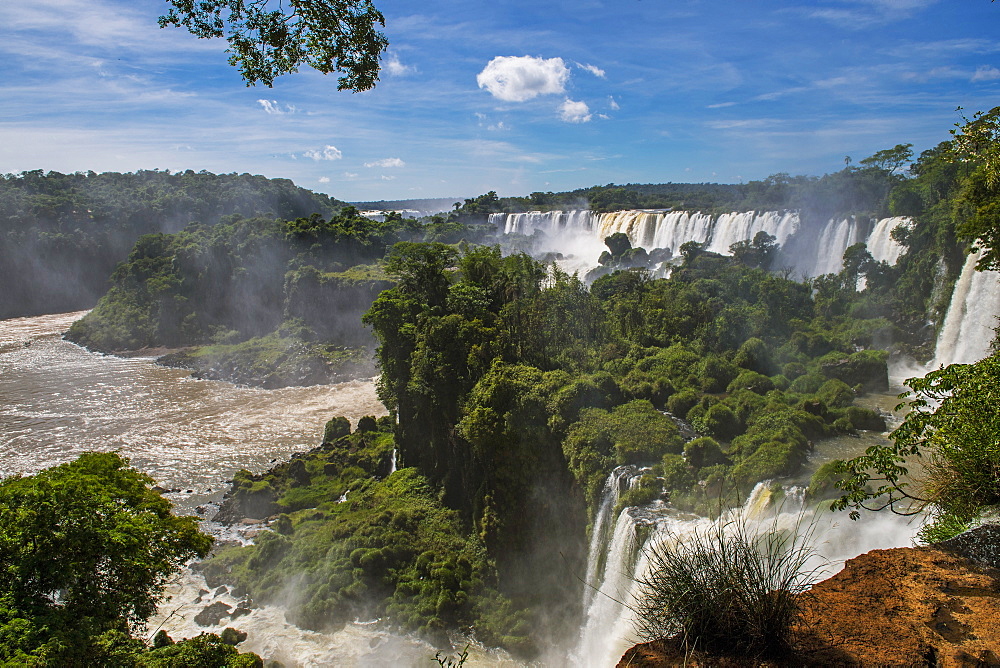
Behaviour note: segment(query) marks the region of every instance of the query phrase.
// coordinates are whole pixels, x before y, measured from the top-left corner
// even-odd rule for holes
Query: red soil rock
[[[931,666],[944,668],[972,666],[1000,666],[1000,570],[978,566],[967,560],[935,548],[901,548],[873,551],[848,561],[843,570],[800,596],[803,609],[802,621],[794,630],[794,654],[781,661],[761,662],[750,658],[695,655],[686,657],[676,643],[661,641],[637,646],[626,652],[618,667],[647,668],[671,666],[710,666],[727,667],[764,666]]]

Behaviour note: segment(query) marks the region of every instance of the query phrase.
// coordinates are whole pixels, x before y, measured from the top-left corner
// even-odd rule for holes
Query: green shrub
[[[738,350],[733,360],[737,366],[766,375],[772,374],[772,366],[769,349],[765,343],[759,338],[750,338],[743,343]]]
[[[743,432],[743,426],[734,411],[724,404],[717,404],[710,407],[704,415],[703,422],[708,434],[714,437],[728,441]]]
[[[741,389],[747,389],[762,395],[774,389],[774,384],[769,377],[754,371],[744,371],[731,382],[727,388],[727,392],[733,393]]]
[[[684,448],[684,458],[689,465],[697,469],[724,463],[726,461],[726,457],[717,441],[710,437],[700,437],[688,442]]]
[[[788,388],[792,392],[802,394],[812,394],[817,392],[826,380],[822,374],[816,373],[807,373],[796,378]]]
[[[864,407],[856,406],[847,406],[847,416],[851,423],[855,429],[884,432],[887,428],[885,420],[880,414],[873,410]]]
[[[717,356],[706,356],[700,366],[700,388],[702,392],[717,393],[725,391],[726,387],[738,374],[740,370],[737,366],[725,359]]]
[[[666,408],[668,412],[675,416],[681,417],[685,416],[699,401],[699,396],[697,392],[691,389],[685,389],[669,397],[666,404]]]
[[[855,394],[851,387],[842,381],[837,379],[830,379],[821,386],[816,393],[819,398],[828,406],[832,408],[844,408],[851,405],[855,397]]]
[[[798,362],[789,362],[782,367],[781,374],[790,380],[793,381],[807,372],[806,366]]]
[[[332,443],[342,437],[351,434],[351,428],[350,422],[346,417],[338,416],[328,421],[325,426],[323,440],[324,443]]]

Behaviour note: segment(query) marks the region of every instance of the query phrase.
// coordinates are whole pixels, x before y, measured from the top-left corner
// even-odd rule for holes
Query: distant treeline
[[[713,213],[736,211],[798,209],[808,216],[824,217],[855,214],[878,216],[887,215],[890,208],[890,192],[904,179],[897,172],[913,155],[907,143],[882,151],[860,161],[857,166],[848,165],[842,170],[819,177],[778,173],[763,179],[742,184],[688,183],[597,185],[565,192],[535,192],[523,197],[499,197],[494,191],[465,201],[457,211],[462,214],[482,214],[539,210],[589,209],[597,213],[631,209],[659,209],[692,210]]]
[[[0,318],[88,308],[107,290],[107,277],[143,234],[179,231],[194,221],[212,226],[223,217],[235,214],[247,216],[263,215],[290,220],[315,213],[328,216],[341,208],[344,202],[298,187],[288,179],[273,179],[247,174],[214,174],[207,172],[138,171],[133,173],[91,172],[66,173],[35,171],[0,175],[0,280],[5,288],[0,295]]]
[[[460,197],[448,198],[449,197],[439,198],[411,199],[401,200],[385,200],[358,202],[352,202],[353,205],[362,210],[413,210],[422,211],[449,210],[453,208],[455,204],[460,204],[464,199]]]

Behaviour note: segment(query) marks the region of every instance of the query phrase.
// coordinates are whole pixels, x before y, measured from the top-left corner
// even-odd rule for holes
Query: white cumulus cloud
[[[328,183],[330,182],[330,178],[325,176],[318,178],[318,183]]]
[[[391,168],[405,167],[405,162],[399,158],[386,158],[380,160],[364,163],[364,166],[370,168],[374,167]]]
[[[588,105],[582,101],[574,101],[567,98],[559,108],[560,118],[564,121],[574,123],[582,123],[589,122],[592,117]]]
[[[561,58],[544,59],[540,57],[522,56],[498,56],[491,60],[477,76],[477,84],[497,98],[509,102],[522,102],[543,95],[564,93],[570,71]]]
[[[613,96],[609,96],[609,107],[613,110],[619,110],[620,106]]]
[[[317,149],[309,150],[303,153],[304,157],[310,158],[315,161],[326,160],[337,160],[342,158],[342,152],[334,146],[328,145],[321,149]]]
[[[415,71],[414,67],[405,65],[401,62],[396,54],[392,54],[389,58],[385,65],[385,67],[389,74],[393,76],[401,76]]]

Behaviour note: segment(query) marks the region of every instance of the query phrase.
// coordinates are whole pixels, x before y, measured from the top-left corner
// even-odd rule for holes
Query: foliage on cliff
[[[362,349],[372,341],[359,320],[377,294],[391,284],[377,266],[367,266],[382,257],[387,247],[412,233],[412,222],[394,216],[383,222],[370,221],[349,206],[328,220],[315,215],[288,221],[232,216],[211,227],[193,223],[177,234],[144,235],[111,277],[112,286],[92,312],[72,326],[68,338],[93,349],[105,351],[132,350],[148,347],[216,344],[209,348],[173,357],[169,363],[194,365],[202,375],[271,386],[329,382],[337,373],[366,367]]]
[[[133,173],[93,172],[66,174],[38,170],[0,176],[0,280],[6,288],[0,296],[0,318],[90,308],[107,289],[107,278],[142,234],[177,232],[194,221],[211,226],[224,217],[236,214],[247,216],[263,215],[292,219],[318,213],[326,217],[343,206],[343,202],[295,186],[290,180],[240,174],[218,175],[206,172],[137,171]]]
[[[395,433],[401,465],[415,467],[441,490],[443,502],[480,536],[497,567],[498,587],[517,607],[530,610],[539,629],[569,628],[577,612],[578,598],[567,593],[562,573],[583,570],[586,519],[594,514],[605,478],[616,465],[630,463],[652,466],[652,475],[629,494],[629,504],[667,498],[680,507],[708,511],[723,497],[736,503],[759,480],[793,473],[809,453],[812,440],[864,428],[885,429],[881,416],[851,404],[857,392],[887,387],[885,352],[863,350],[888,323],[829,313],[811,295],[810,287],[718,255],[694,251],[669,280],[650,280],[644,271],[623,271],[598,279],[589,290],[580,280],[519,254],[504,256],[497,247],[473,247],[462,252],[442,244],[399,244],[392,249],[385,268],[398,284],[380,295],[364,318],[379,339],[380,398],[399,418]],[[675,421],[660,410],[686,421],[701,437],[686,445]]]
[[[223,514],[235,516],[278,516],[272,525],[277,531],[262,534],[251,548],[230,548],[206,561],[203,568],[208,581],[233,584],[260,602],[279,601],[288,606],[290,619],[306,629],[331,630],[357,619],[387,618],[390,624],[441,641],[447,629],[464,628],[489,645],[501,645],[521,654],[532,652],[525,614],[497,591],[496,569],[481,539],[461,522],[457,512],[442,505],[435,487],[415,467],[391,471],[394,444],[391,419],[363,418],[352,435],[346,419],[331,420],[322,446],[258,476],[238,472]],[[287,595],[294,581],[294,596]]]

